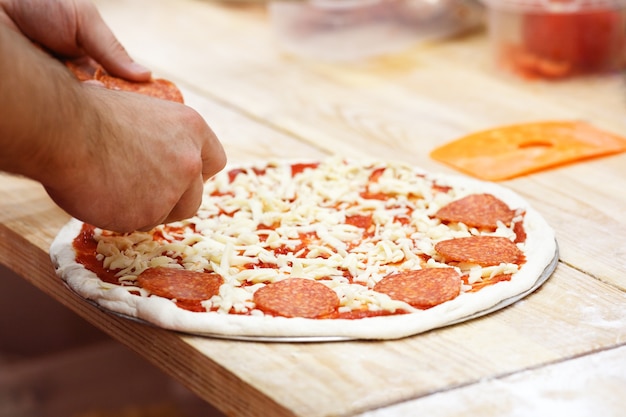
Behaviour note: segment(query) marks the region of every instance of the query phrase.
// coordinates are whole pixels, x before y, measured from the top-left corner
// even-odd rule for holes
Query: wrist
[[[65,171],[67,162],[75,164],[81,158],[74,158],[73,162],[67,159],[67,155],[81,154],[81,138],[84,134],[85,118],[92,117],[84,98],[85,94],[81,85],[59,62],[35,46],[22,35],[0,24],[0,74],[3,78],[0,88],[0,95],[3,99],[0,105],[0,144],[3,150],[0,160],[0,170],[6,171],[26,176],[41,182],[46,186]]]

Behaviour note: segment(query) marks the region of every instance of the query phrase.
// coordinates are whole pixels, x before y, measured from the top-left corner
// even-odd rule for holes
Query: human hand
[[[7,82],[0,83],[0,154],[0,170],[24,175],[40,182],[56,203],[71,215],[95,226],[120,232],[149,229],[158,224],[186,218],[194,214],[201,202],[203,182],[225,166],[225,156],[222,146],[200,115],[185,105],[131,93],[109,90],[77,81],[62,64],[33,45],[33,41],[58,55],[94,59],[112,74],[138,81],[151,78],[149,72],[139,70],[90,4],[80,0],[0,0],[0,77]]]
[[[201,202],[204,182],[224,167],[226,160],[222,146],[203,118],[190,108],[180,104],[129,93],[115,92],[91,85],[83,85],[82,89],[95,109],[85,108],[83,112],[86,116],[77,135],[83,140],[68,147],[68,143],[57,141],[56,148],[50,150],[50,155],[57,155],[51,160],[63,163],[46,168],[41,181],[54,201],[74,217],[102,228],[122,232],[137,230],[147,230],[159,224],[187,218],[195,213]]]
[[[126,51],[103,20],[95,6],[87,0],[0,0],[0,19],[0,24],[4,24],[23,34],[32,41],[38,44],[59,57],[70,59],[92,59],[104,67],[110,74],[133,81],[148,81],[151,76],[150,71],[132,60]]]

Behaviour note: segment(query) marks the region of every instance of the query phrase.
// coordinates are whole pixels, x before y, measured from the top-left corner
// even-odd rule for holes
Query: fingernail
[[[136,62],[132,62],[130,65],[130,68],[133,72],[138,73],[143,73],[150,74],[151,72],[149,69],[142,65]]]

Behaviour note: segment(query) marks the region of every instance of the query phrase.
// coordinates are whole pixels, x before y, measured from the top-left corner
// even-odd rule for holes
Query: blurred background
[[[0,266],[0,379],[0,417],[194,417],[198,416],[219,417],[223,415],[141,357],[88,323],[71,311],[4,267]]]

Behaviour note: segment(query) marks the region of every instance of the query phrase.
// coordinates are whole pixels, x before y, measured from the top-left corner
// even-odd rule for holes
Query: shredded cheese
[[[105,268],[118,270],[117,276],[129,283],[146,268],[162,266],[219,273],[225,280],[219,294],[203,302],[204,308],[224,313],[232,312],[259,315],[252,301],[253,292],[263,285],[290,277],[298,277],[319,280],[334,290],[340,298],[340,311],[413,311],[411,306],[371,290],[384,276],[403,270],[430,267],[448,267],[433,248],[438,241],[484,233],[460,223],[445,225],[433,216],[438,209],[472,191],[455,188],[437,190],[437,186],[446,187],[408,165],[370,162],[347,163],[337,158],[332,158],[293,176],[290,164],[273,164],[245,169],[230,181],[228,172],[222,172],[206,184],[204,201],[196,216],[185,221],[159,227],[150,232],[121,235],[100,231],[96,233],[97,249]],[[483,267],[473,264],[456,264],[455,268],[472,284],[497,274],[515,274],[519,269],[517,264],[504,264],[493,267]],[[513,228],[500,223],[492,235],[515,239]],[[349,216],[362,216],[371,219],[372,227],[366,228],[348,223]],[[471,286],[463,285],[464,292]]]

